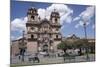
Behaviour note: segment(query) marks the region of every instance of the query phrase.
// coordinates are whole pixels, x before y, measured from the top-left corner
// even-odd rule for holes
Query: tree
[[[86,48],[87,44],[86,46],[86,40],[84,39],[80,39],[74,42],[77,49],[78,47],[79,49],[79,55],[80,55],[84,54],[82,52],[82,48]]]
[[[64,51],[65,54],[66,52],[66,50],[69,49],[76,48],[75,43],[75,41],[64,40],[66,41],[62,41],[62,42],[58,44],[58,49],[60,49]]]
[[[81,48],[85,48],[86,52],[86,57],[88,61],[89,59],[89,54],[88,56],[89,50],[89,43],[87,39],[80,39],[80,40],[76,42],[77,47],[80,49],[80,50],[79,54],[82,55]]]
[[[79,48],[79,53],[78,51],[79,55],[82,55],[82,48],[81,50],[82,46],[82,44],[79,40],[75,42],[76,48]]]
[[[89,42],[90,53],[95,53],[95,42]]]
[[[71,49],[75,47],[74,45],[74,41],[69,41],[67,40],[65,41],[68,47],[68,49]]]
[[[57,48],[63,50],[66,55],[66,50],[69,49],[75,48],[74,42],[66,40],[64,41],[62,41],[62,42],[58,44]]]
[[[58,44],[57,48],[63,50],[61,51],[65,51],[64,52],[63,56],[64,60],[65,63],[66,58],[67,57],[69,56],[67,52],[66,54],[66,50],[72,46],[69,46],[69,44],[72,44],[70,42],[66,41],[62,41],[62,42]]]
[[[62,50],[62,52],[63,50],[66,55],[67,45],[63,40],[62,42],[58,44],[57,48]]]

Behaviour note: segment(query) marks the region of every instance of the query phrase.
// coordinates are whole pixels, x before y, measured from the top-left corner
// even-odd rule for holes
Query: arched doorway
[[[46,44],[44,45],[43,46],[43,52],[48,52],[48,45]]]

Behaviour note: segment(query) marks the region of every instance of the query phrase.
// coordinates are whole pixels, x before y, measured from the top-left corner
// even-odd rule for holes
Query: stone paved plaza
[[[93,54],[89,54],[89,58],[91,59],[87,60],[86,58],[86,55],[80,56],[76,56],[75,59],[69,59],[71,60],[67,59],[66,60],[65,62],[64,61],[63,57],[39,57],[40,61],[40,63],[36,63],[35,61],[35,63],[31,62],[28,61],[28,56],[23,57],[25,58],[24,62],[22,62],[22,61],[18,59],[18,56],[13,58],[12,57],[11,64],[12,65],[38,65],[43,64],[41,65],[45,64],[49,64],[58,63],[71,63],[75,62],[73,63],[78,62],[85,62],[89,61],[87,62],[91,61],[95,61],[95,55]]]

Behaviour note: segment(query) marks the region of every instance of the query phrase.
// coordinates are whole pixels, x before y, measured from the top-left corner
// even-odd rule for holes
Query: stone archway
[[[44,45],[43,46],[43,52],[48,52],[48,45],[46,44]]]

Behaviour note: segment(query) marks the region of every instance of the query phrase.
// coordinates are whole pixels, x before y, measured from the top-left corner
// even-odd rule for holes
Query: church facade
[[[50,20],[46,19],[46,17],[43,19],[42,20],[39,16],[36,8],[32,8],[28,9],[27,15],[28,19],[28,20],[26,24],[26,28],[27,34],[26,33],[27,45],[27,52],[32,53],[45,52],[49,53],[47,52],[55,52],[57,51],[57,47],[58,43],[60,43],[62,39],[62,38],[61,34],[59,30],[61,26],[60,23],[60,16],[58,12],[54,10],[54,11],[51,12],[50,19],[48,19]]]

